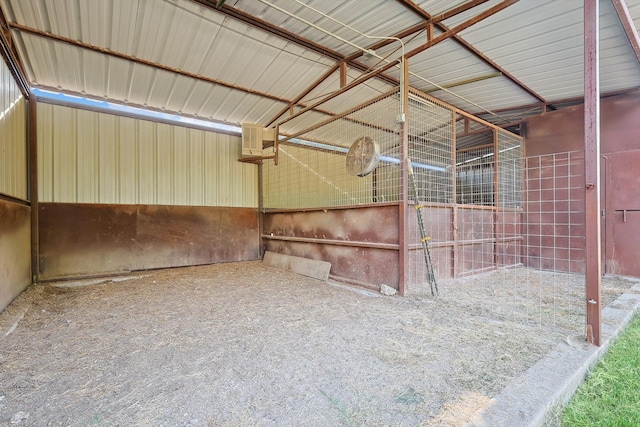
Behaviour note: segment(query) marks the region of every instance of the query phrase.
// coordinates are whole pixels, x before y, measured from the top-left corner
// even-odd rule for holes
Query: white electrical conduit
[[[261,2],[287,15],[343,42],[361,51],[366,54],[372,55],[388,64],[393,62],[379,55],[374,51],[364,48],[329,31],[324,29],[309,21],[281,8],[266,0],[258,0]],[[355,32],[364,37],[375,39],[382,39],[398,41],[402,44],[402,58],[400,63],[402,66],[404,59],[404,43],[399,38],[393,37],[369,36],[312,7],[305,4],[299,0],[293,0],[301,5],[312,10],[317,13]],[[508,120],[502,117],[496,113],[462,96],[457,94],[442,86],[410,71],[409,74],[454,96],[508,123]],[[402,69],[400,73],[402,79],[403,74]],[[405,85],[401,84],[401,88]]]

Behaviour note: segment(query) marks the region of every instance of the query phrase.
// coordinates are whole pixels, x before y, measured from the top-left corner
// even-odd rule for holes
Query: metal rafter
[[[624,29],[631,46],[633,48],[637,61],[640,62],[640,38],[626,4],[625,0],[612,0],[613,5]]]
[[[544,104],[548,104],[545,99],[514,76],[502,67],[488,57],[460,36],[456,34],[450,38],[480,59],[501,73],[507,78],[523,90]],[[435,18],[410,0],[395,0],[423,19],[428,20]],[[435,24],[440,30],[445,32],[449,30],[449,27],[440,22],[436,22]],[[515,0],[513,4],[519,0]]]
[[[447,39],[452,37],[457,33],[489,17],[508,6],[519,0],[503,0],[501,3],[474,17],[469,19],[439,35],[421,46],[409,52],[405,53],[404,57],[408,59],[437,44]],[[395,60],[373,71],[363,75],[330,95],[303,109],[288,117],[279,124],[282,124],[308,111],[317,107],[328,100],[341,94],[360,84],[381,74],[393,67],[399,65],[399,61]],[[472,115],[461,109],[455,110],[466,115]]]
[[[405,54],[405,58],[409,58],[422,52],[442,41],[451,38],[455,38],[458,33],[495,14],[507,7],[519,1],[520,0],[503,0],[502,2],[471,18],[452,28],[448,28],[441,34],[428,41],[421,46],[416,48]],[[409,1],[407,0],[397,0],[400,1]]]
[[[227,5],[214,5],[212,0],[191,0],[199,4],[272,34],[297,44],[336,61],[344,67],[348,65],[364,73],[371,71],[369,67],[356,61],[356,59],[363,55],[362,51],[346,56],[282,28],[240,10]],[[472,0],[437,16],[430,17],[423,22],[399,33],[393,37],[402,38],[427,29],[433,25],[488,1],[489,0]],[[497,12],[516,0],[507,0],[453,29],[449,29],[443,34],[423,45],[422,50],[432,46],[456,33]],[[280,113],[278,117],[298,103],[303,97],[320,84],[333,73],[332,68],[307,88],[299,95]],[[399,84],[398,80],[381,72],[374,74],[376,78],[393,85]],[[394,41],[392,40],[384,40],[374,44],[366,49],[376,50]],[[340,86],[344,87],[345,80]],[[414,52],[408,57],[419,52]]]
[[[342,63],[338,63],[333,67],[329,69],[326,73],[321,76],[313,83],[302,92],[299,94],[281,110],[275,115],[269,121],[266,125],[268,127],[272,125],[275,121],[293,107],[298,104],[300,100],[310,93],[313,90],[317,87],[332,74],[340,69]]]
[[[30,94],[30,85],[25,73],[24,68],[19,55],[16,49],[12,34],[3,9],[0,6],[0,51],[6,62],[24,97],[28,99]]]
[[[330,116],[335,113],[318,108],[316,106],[308,107],[304,104],[300,104],[296,101],[280,97],[264,92],[244,87],[217,79],[151,61],[79,41],[58,35],[46,32],[16,23],[9,24],[12,29],[32,34],[52,40],[111,56],[184,76],[236,90],[282,103],[287,105],[287,109],[295,105],[316,111]]]
[[[335,72],[340,70],[341,76],[340,88],[344,87],[347,83],[346,75],[347,65],[354,60],[363,55],[363,52],[359,51],[347,57],[342,61],[338,63],[315,81],[297,96],[292,101],[287,107],[282,110],[274,117],[270,120],[267,126],[272,124],[288,110],[295,106],[303,98],[307,95]],[[416,25],[392,36],[396,38],[403,38],[422,31],[427,27],[428,23],[423,22],[423,23]],[[375,50],[395,42],[395,40],[386,39],[376,43],[366,48],[370,50]],[[396,78],[388,77],[393,80],[395,85],[399,84],[399,82]]]
[[[344,61],[351,67],[363,72],[368,71],[368,66],[348,58],[344,55],[289,31],[233,7],[223,4],[221,7],[217,8],[212,0],[190,0],[196,3],[233,18],[239,21],[291,42],[329,58],[339,63]],[[378,78],[390,84],[396,85],[398,80],[383,74],[378,76]]]
[[[217,79],[151,61],[97,46],[33,28],[21,24],[13,23],[9,23],[10,27],[15,30],[31,34],[77,47],[133,62],[192,78],[225,87],[238,90],[272,100],[288,104],[290,100],[267,93],[233,84]]]

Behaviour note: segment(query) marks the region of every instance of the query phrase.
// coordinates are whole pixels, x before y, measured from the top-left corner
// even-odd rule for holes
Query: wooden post
[[[600,99],[599,76],[599,0],[584,0],[584,93],[585,173],[585,234],[586,290],[586,311],[587,335],[589,342],[597,346],[601,346],[601,234],[600,199],[600,112],[599,103]]]

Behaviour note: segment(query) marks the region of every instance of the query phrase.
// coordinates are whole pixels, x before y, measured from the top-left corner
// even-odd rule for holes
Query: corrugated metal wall
[[[0,193],[21,199],[27,199],[27,165],[26,112],[26,102],[12,76],[5,62],[0,60]]]
[[[38,182],[41,202],[133,204],[241,207],[258,207],[258,169],[256,165],[238,162],[241,148],[241,138],[200,130],[43,103],[38,103]]]

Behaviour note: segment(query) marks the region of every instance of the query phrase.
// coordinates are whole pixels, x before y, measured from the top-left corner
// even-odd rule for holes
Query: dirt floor
[[[475,412],[488,405],[491,397],[562,341],[580,334],[580,328],[558,322],[551,328],[525,318],[495,314],[487,287],[481,297],[473,289],[479,281],[454,289],[452,284],[441,284],[439,299],[426,295],[392,297],[325,283],[268,267],[257,261],[145,272],[115,279],[32,285],[0,315],[0,425],[57,426],[458,426],[472,420]],[[634,284],[625,279],[609,278],[604,287],[609,300]],[[534,311],[543,312],[547,308],[542,301]],[[488,283],[495,283],[495,276],[484,275]]]

